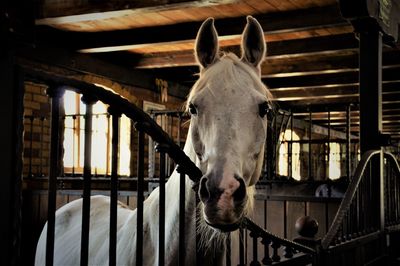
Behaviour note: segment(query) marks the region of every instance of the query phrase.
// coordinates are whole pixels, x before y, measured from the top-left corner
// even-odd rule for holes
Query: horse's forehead
[[[211,104],[222,104],[222,106],[242,105],[251,104],[257,99],[261,97],[260,93],[256,91],[253,84],[242,84],[235,82],[224,82],[222,80],[215,82],[210,82],[207,89],[204,89],[204,93],[201,98],[203,102]]]

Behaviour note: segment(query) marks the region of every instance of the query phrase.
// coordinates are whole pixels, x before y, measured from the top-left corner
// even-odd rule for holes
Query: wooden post
[[[381,133],[382,129],[382,42],[392,45],[396,42],[398,38],[400,19],[400,6],[394,1],[354,1],[340,0],[339,2],[342,15],[351,22],[355,30],[359,36],[359,66],[360,72],[359,79],[360,85],[359,89],[360,109],[360,143],[361,155],[370,149],[381,150],[380,157],[373,160],[372,165],[372,173],[373,178],[371,188],[374,189],[373,194],[373,201],[377,210],[377,224],[380,225],[380,230],[384,229],[384,200],[383,159],[382,146],[387,142]]]
[[[23,139],[23,81],[19,71],[14,64],[14,53],[10,49],[0,50],[0,80],[2,88],[2,97],[0,97],[0,113],[3,114],[2,119],[2,128],[0,137],[2,178],[0,178],[0,187],[3,188],[0,194],[0,199],[2,203],[2,210],[3,216],[0,220],[0,228],[1,242],[3,247],[0,258],[0,265],[18,265],[20,258],[19,253],[20,249],[21,217],[22,161]],[[0,31],[0,36],[4,35]]]

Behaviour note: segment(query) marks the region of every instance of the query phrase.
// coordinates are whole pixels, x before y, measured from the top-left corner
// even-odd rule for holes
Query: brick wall
[[[39,176],[48,174],[49,149],[50,143],[50,100],[46,94],[46,86],[30,82],[25,82],[24,107],[24,165],[23,172],[24,176]]]

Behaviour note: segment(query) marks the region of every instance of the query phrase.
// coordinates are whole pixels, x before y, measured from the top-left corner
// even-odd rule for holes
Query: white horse
[[[196,258],[196,229],[205,251],[201,260],[204,265],[224,265],[225,235],[224,230],[232,230],[251,209],[252,205],[254,186],[260,175],[263,162],[267,125],[267,113],[271,96],[261,80],[260,65],[265,56],[266,47],[262,28],[256,20],[249,16],[242,37],[242,55],[240,59],[233,54],[220,55],[218,44],[218,36],[211,17],[202,24],[196,39],[195,54],[201,69],[199,79],[192,89],[187,102],[187,109],[191,114],[190,126],[184,151],[203,173],[199,186],[200,205],[196,206],[195,193],[192,189],[192,181],[186,178],[186,227],[185,242],[187,247],[186,254],[186,265],[194,265]],[[80,265],[80,241],[82,200],[76,200],[59,209],[56,213],[54,259],[54,265]],[[90,265],[108,265],[109,206],[110,202],[108,197],[94,195],[91,199],[89,261]],[[179,174],[174,172],[166,184],[165,249],[165,265],[177,265],[178,256],[179,200]],[[134,265],[136,261],[136,211],[119,204],[118,209],[117,240],[117,265]],[[158,265],[158,220],[159,192],[156,188],[144,203],[144,265]],[[38,242],[35,261],[36,265],[45,265],[46,224]],[[196,208],[200,208],[201,218],[196,227]]]

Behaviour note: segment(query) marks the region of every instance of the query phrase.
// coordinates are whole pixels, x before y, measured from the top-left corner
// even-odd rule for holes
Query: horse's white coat
[[[222,176],[219,184],[222,194],[217,204],[220,208],[217,219],[237,219],[236,215],[232,214],[234,209],[233,196],[240,183],[233,176],[238,175],[245,180],[247,197],[244,211],[238,215],[243,216],[251,209],[254,185],[260,175],[266,128],[266,119],[258,116],[258,105],[264,101],[269,101],[269,93],[260,80],[259,65],[265,53],[265,44],[263,44],[264,51],[259,51],[257,62],[251,62],[251,58],[238,59],[234,54],[223,55],[220,59],[217,52],[214,59],[207,61],[210,65],[204,65],[198,81],[189,95],[188,102],[195,102],[199,110],[198,116],[192,119],[184,151],[206,175],[216,166],[222,166]],[[56,214],[54,265],[79,265],[80,257],[80,245],[82,200],[76,200],[60,208]],[[89,265],[107,265],[109,249],[109,198],[104,196],[93,196],[91,199]],[[174,171],[166,185],[166,202],[165,233],[166,265],[177,265],[178,251],[179,201],[179,175]],[[117,241],[117,265],[136,265],[136,212],[119,203],[118,210]],[[158,217],[159,193],[157,188],[144,203],[144,265],[158,265]],[[203,246],[207,248],[202,259],[204,265],[223,265],[224,243],[225,235],[205,224],[204,218],[199,222],[197,229]],[[192,183],[187,177],[186,182],[186,265],[193,265],[195,261],[195,209],[195,192],[191,189]],[[46,223],[39,240],[34,265],[45,265],[45,259],[47,224]],[[252,23],[261,29],[254,19],[248,17],[248,25]],[[196,42],[201,42],[201,31]],[[247,49],[244,39],[243,50]],[[236,234],[231,234],[233,239],[237,238]],[[202,157],[197,156],[201,149]],[[204,58],[201,54],[196,58]],[[204,208],[204,204],[200,204],[200,208]]]

